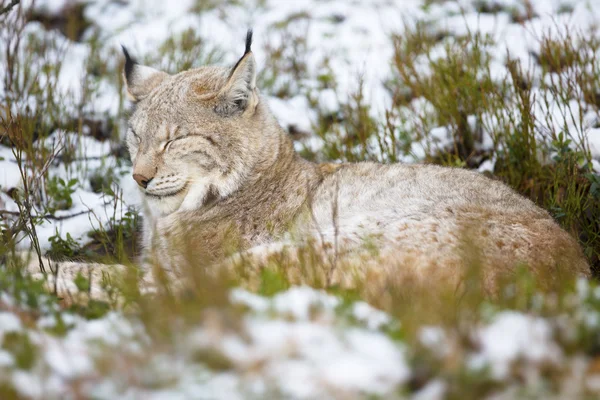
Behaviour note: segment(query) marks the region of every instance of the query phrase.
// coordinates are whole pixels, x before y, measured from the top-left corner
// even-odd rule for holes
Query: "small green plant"
[[[353,162],[366,160],[381,161],[381,156],[376,155],[378,148],[376,139],[380,133],[381,126],[373,117],[364,92],[364,81],[360,77],[358,89],[350,95],[346,102],[341,102],[340,109],[336,114],[324,113],[317,107],[318,120],[315,126],[315,133],[324,140],[320,155],[316,159],[321,160],[337,160]],[[394,149],[391,154],[396,154]]]
[[[78,184],[78,180],[74,178],[67,181],[58,177],[53,177],[48,180],[46,185],[48,198],[48,211],[52,213],[58,210],[66,210],[71,208],[73,204],[72,196],[76,189]]]
[[[140,233],[141,225],[141,219],[139,213],[133,208],[129,208],[123,209],[122,195],[119,191],[115,193],[111,190],[113,197],[113,213],[107,224],[103,224],[98,221],[98,225],[93,231],[89,232],[88,236],[92,241],[85,246],[86,254],[93,260],[111,263],[115,262],[122,263],[129,263],[136,259],[139,254],[139,243],[141,239]]]
[[[52,259],[60,260],[63,259],[72,259],[78,255],[81,251],[79,243],[71,237],[70,233],[66,233],[66,238],[63,239],[57,229],[55,234],[49,238],[50,245],[50,249],[46,252],[46,256]]]
[[[404,93],[409,93],[411,98],[422,98],[431,108],[432,112],[425,114],[421,112],[416,114],[417,124],[414,135],[416,140],[428,139],[433,128],[446,126],[453,140],[453,148],[440,150],[433,139],[430,142],[433,147],[429,153],[429,161],[452,166],[464,163],[471,167],[476,166],[482,160],[474,144],[480,139],[481,132],[468,119],[473,116],[477,122],[488,110],[500,106],[499,100],[503,93],[489,75],[491,58],[487,49],[492,45],[491,38],[477,34],[470,36],[439,42],[439,37],[428,34],[424,26],[417,24],[414,30],[399,36],[394,36],[395,55],[394,64],[397,74],[393,82],[398,89],[393,93],[396,106],[391,112],[396,115],[403,115],[406,102]],[[423,73],[423,64],[428,65],[432,73]],[[434,55],[443,49],[444,58]]]
[[[112,173],[113,170],[106,168],[100,168],[91,174],[89,178],[90,185],[93,192],[98,193],[103,193],[108,196],[114,196],[115,194],[112,187],[115,187],[117,178],[114,173]]]

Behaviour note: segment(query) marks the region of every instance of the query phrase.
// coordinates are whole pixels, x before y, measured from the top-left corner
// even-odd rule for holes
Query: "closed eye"
[[[209,144],[216,147],[216,143],[214,139],[210,135],[193,133],[189,133],[184,135],[183,135],[173,139],[173,140],[177,140],[194,137],[204,139]]]
[[[141,143],[141,137],[131,128],[130,127],[131,132],[136,139],[138,143]]]
[[[215,146],[215,143],[213,139],[209,136],[199,134],[189,133],[191,134],[186,134],[167,141],[164,146],[164,151],[167,151],[170,147],[173,142],[184,139],[189,138],[196,137],[200,137],[206,140],[210,145]]]
[[[185,136],[180,136],[173,139],[168,140],[165,144],[164,147],[164,151],[168,151],[172,143],[179,140],[184,139],[190,137],[187,135],[183,135]]]
[[[165,149],[172,143],[177,140],[186,139],[196,137],[200,137],[207,140],[213,144],[214,144],[214,141],[210,138],[204,135],[200,135],[193,133],[187,133],[189,134],[179,136],[170,140],[169,139],[165,145]]]

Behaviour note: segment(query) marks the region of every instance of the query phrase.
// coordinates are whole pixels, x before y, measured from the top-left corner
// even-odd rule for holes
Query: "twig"
[[[69,158],[70,163],[71,162],[82,162],[87,161],[102,160],[106,158],[109,154],[106,155],[98,156],[81,157],[77,157]],[[57,156],[52,159],[52,162],[61,162],[67,159],[61,156]],[[7,162],[17,163],[17,161],[12,159],[8,159]]]
[[[42,254],[36,229],[34,218],[32,214],[33,205],[31,204],[29,183],[27,177],[27,175],[23,167],[23,155],[21,149],[13,148],[12,151],[15,158],[19,162],[17,163],[23,186],[24,202],[19,201],[15,197],[15,201],[19,209],[19,218],[26,218],[30,225],[30,228],[27,233],[30,236],[33,246],[38,258],[39,265],[41,272],[45,275],[46,273],[42,257]]]
[[[12,0],[9,4],[0,10],[0,15],[2,15],[11,11],[13,7],[20,3],[20,0]]]
[[[88,210],[84,210],[76,213],[62,216],[56,216],[52,214],[38,215],[31,215],[31,217],[36,219],[39,218],[50,220],[59,221],[90,213],[93,210],[89,209]],[[21,216],[21,212],[4,210],[0,210],[0,215],[6,215]],[[111,202],[105,202],[104,206],[107,205]]]

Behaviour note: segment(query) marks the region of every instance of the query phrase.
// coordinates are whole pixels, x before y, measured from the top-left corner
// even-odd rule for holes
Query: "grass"
[[[51,333],[63,337],[71,328],[65,314],[95,320],[114,310],[142,323],[155,346],[147,352],[177,352],[181,334],[201,324],[226,332],[241,332],[245,310],[229,302],[230,288],[243,286],[269,299],[299,283],[323,289],[343,300],[336,313],[346,326],[357,323],[345,314],[354,302],[364,299],[390,314],[395,320],[380,330],[405,347],[413,374],[398,394],[412,394],[437,378],[447,383],[446,399],[476,399],[516,387],[513,397],[542,396],[559,392],[578,356],[591,370],[600,350],[598,323],[589,322],[600,315],[596,281],[575,283],[567,280],[548,289],[524,268],[501,284],[497,295],[491,296],[483,289],[476,254],[464,254],[471,269],[459,287],[439,282],[399,282],[368,271],[342,284],[330,278],[345,260],[330,263],[309,246],[297,255],[299,262],[285,254],[275,254],[261,269],[244,258],[233,270],[217,272],[198,261],[183,269],[185,288],[175,288],[168,274],[157,273],[158,291],[151,295],[141,293],[135,261],[139,253],[140,215],[125,206],[118,184],[120,174],[107,171],[130,165],[126,155],[119,151],[120,122],[127,114],[119,65],[107,61],[118,57],[116,53],[103,51],[99,33],[81,36],[95,28],[87,23],[27,15],[1,28],[7,41],[5,91],[0,99],[2,144],[12,149],[23,183],[17,188],[2,188],[18,205],[18,212],[4,214],[0,224],[0,292],[9,295],[12,303],[0,297],[0,310],[16,313],[30,327],[49,314],[58,321]],[[393,98],[383,119],[374,118],[361,77],[357,77],[357,90],[343,99],[328,58],[321,60],[322,69],[311,84],[308,79],[306,34],[311,15],[297,14],[268,28],[282,39],[264,46],[269,67],[260,75],[259,84],[268,94],[284,99],[305,95],[314,112],[314,133],[324,144],[317,150],[306,148],[303,154],[312,160],[393,162],[414,158],[441,165],[476,169],[493,160],[490,176],[503,181],[550,212],[563,227],[579,240],[596,278],[600,273],[600,177],[593,169],[590,149],[584,134],[583,111],[599,115],[599,72],[587,65],[596,65],[599,45],[596,33],[567,31],[562,36],[543,34],[535,59],[544,79],[537,79],[532,70],[508,53],[503,77],[493,71],[494,39],[475,32],[461,37],[427,29],[423,21],[388,39],[393,46],[392,75],[385,84]],[[546,319],[567,361],[562,365],[548,365],[536,370],[537,380],[529,375],[530,366],[522,360],[515,362],[507,380],[497,381],[486,368],[469,368],[469,357],[479,345],[472,332],[510,309]],[[26,262],[17,250],[25,240],[32,244],[32,257],[118,263],[130,266],[123,272],[105,276],[103,283],[110,295],[104,300],[90,299],[90,277],[80,274],[74,279],[77,292],[69,299],[49,294],[44,282],[34,281],[24,271]],[[91,242],[85,245],[57,231],[50,239],[50,249],[40,248],[37,228],[73,206],[73,193],[81,186],[104,195],[111,213],[107,223],[92,212],[87,213],[95,229],[88,234]],[[64,51],[62,39],[34,36],[23,39],[26,20],[35,20],[73,40],[85,40],[91,50],[81,97],[76,101],[56,95]],[[191,29],[166,40],[146,62],[172,72],[219,61],[223,54]],[[95,170],[82,170],[78,148],[69,136],[51,135],[60,129],[114,143],[117,166],[102,164]],[[2,338],[2,348],[14,356],[18,369],[27,370],[36,365],[39,351],[26,333],[12,333]],[[102,84],[108,84],[118,93],[119,115],[96,115],[89,110]],[[194,352],[193,359],[213,371],[230,371],[235,363],[217,350]],[[422,343],[420,333],[427,326],[440,326],[448,337],[449,351],[435,351]],[[335,91],[340,104],[336,113],[320,108],[317,94],[324,89]],[[145,364],[150,356],[101,359],[107,371],[120,363]],[[508,12],[519,23],[535,17],[530,2],[524,1],[522,6]],[[19,398],[13,386],[0,379],[0,398]],[[507,12],[494,2],[477,2],[481,13]],[[198,2],[196,13],[219,11],[219,4]],[[446,142],[431,133],[441,126],[449,134]],[[55,273],[55,263],[41,263],[46,273]],[[66,178],[54,173],[59,162],[65,166]],[[558,114],[574,128],[555,123]],[[593,396],[588,388],[582,388],[580,397]],[[168,385],[169,376],[153,385]]]
[[[275,96],[284,99],[300,93],[306,93],[304,78],[307,74],[307,48],[306,35],[308,28],[308,15],[304,13],[298,13],[289,17],[284,21],[276,23],[269,27],[271,34],[279,39],[273,43],[266,43],[265,51],[272,61],[271,68],[263,69],[258,77],[258,86],[267,90]]]

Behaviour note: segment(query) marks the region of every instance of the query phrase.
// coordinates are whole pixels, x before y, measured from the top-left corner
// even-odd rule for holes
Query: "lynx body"
[[[519,265],[526,265],[534,271],[558,270],[574,275],[589,275],[589,267],[576,241],[556,224],[549,214],[501,183],[467,170],[424,165],[384,165],[372,163],[342,164],[313,164],[297,155],[289,138],[276,121],[256,89],[256,67],[249,34],[244,55],[233,68],[203,67],[171,75],[138,64],[126,54],[125,75],[129,97],[137,104],[129,122],[127,141],[134,168],[133,173],[144,198],[146,221],[144,240],[148,258],[160,258],[160,263],[174,265],[183,260],[176,243],[184,241],[194,254],[211,262],[225,258],[229,244],[236,250],[280,249],[283,244],[316,242],[325,252],[357,256],[358,264],[368,264],[364,256],[375,252],[382,268],[428,276],[436,271],[447,276],[459,276],[467,254],[474,254],[492,282],[499,273],[509,272]]]

